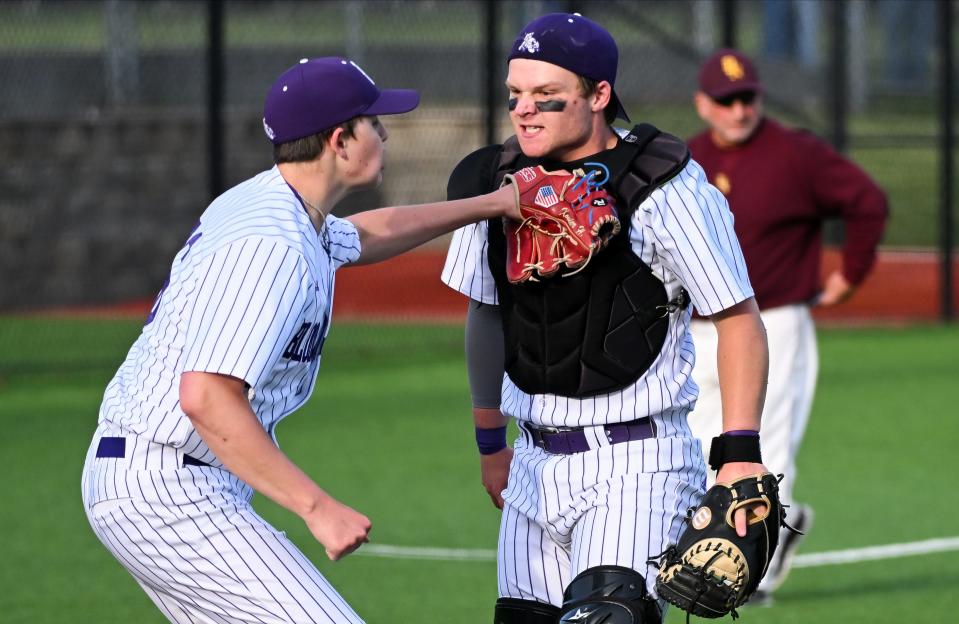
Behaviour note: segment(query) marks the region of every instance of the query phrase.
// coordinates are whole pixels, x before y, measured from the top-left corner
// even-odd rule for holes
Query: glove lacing
[[[557,247],[562,239],[568,236],[565,232],[554,233],[543,228],[535,222],[538,217],[529,217],[522,222],[513,235],[516,239],[516,254],[515,261],[518,265],[522,261],[521,234],[522,229],[528,227],[540,234],[551,238],[550,251],[550,257],[555,258],[555,265],[570,260],[569,256],[558,257],[554,255]],[[527,262],[522,265],[523,271],[531,274],[529,278],[530,281],[539,281],[535,275],[538,272],[542,272],[545,267],[542,260],[535,262]]]
[[[581,203],[584,196],[587,196],[600,189],[601,185],[608,181],[610,175],[608,169],[601,163],[590,162],[585,165],[596,165],[602,168],[605,173],[604,179],[600,181],[596,181],[601,172],[600,169],[594,169],[577,180],[569,190],[572,191],[582,184],[586,184],[585,193],[580,195],[571,202],[571,206],[575,208]],[[580,266],[575,270],[563,274],[563,277],[570,277],[584,270],[589,263],[595,251],[595,245],[590,247],[587,256]],[[567,233],[563,232],[560,236],[570,239],[580,245],[580,240],[575,239]],[[568,263],[570,259],[568,255],[562,258],[564,263]],[[556,239],[554,242],[553,252],[560,239]]]
[[[536,223],[536,217],[529,217],[523,221],[517,229],[514,235],[516,239],[516,263],[519,264],[522,260],[521,240],[520,231],[527,226],[540,234],[552,239],[550,246],[550,257],[555,259],[554,265],[567,264],[574,259],[568,254],[560,256],[556,254],[558,246],[566,238],[578,244],[581,243],[565,231],[551,232],[543,228]],[[545,267],[542,260],[535,262],[527,262],[522,265],[523,271],[531,273],[529,281],[539,281],[535,276],[535,272],[542,272]],[[570,277],[586,268],[595,250],[591,247],[588,254],[583,262],[576,270],[563,274],[563,277]]]

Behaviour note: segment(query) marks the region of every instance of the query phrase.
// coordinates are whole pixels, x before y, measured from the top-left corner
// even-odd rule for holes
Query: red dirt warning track
[[[443,250],[421,250],[405,254],[385,263],[348,269],[338,272],[334,307],[337,320],[360,318],[402,320],[460,320],[465,316],[466,299],[442,284],[439,279],[445,256]],[[898,323],[932,321],[937,320],[940,314],[940,277],[939,258],[935,253],[918,251],[881,251],[875,269],[853,298],[842,305],[827,309],[817,309],[815,315],[818,320],[830,323]],[[839,251],[830,249],[823,255],[823,275],[840,266]],[[954,309],[959,309],[959,293],[953,292]],[[959,280],[959,258],[954,263],[954,274]]]
[[[465,317],[466,299],[439,281],[445,257],[445,249],[420,249],[383,263],[338,271],[334,307],[336,320],[407,322],[459,322]],[[827,324],[894,324],[936,321],[940,316],[940,261],[937,254],[925,251],[885,251],[880,253],[875,269],[851,300],[839,306],[814,311],[816,319]],[[39,313],[47,316],[146,316],[153,300],[138,300],[108,307],[56,309]],[[836,249],[824,252],[823,275],[839,266],[841,257]],[[959,289],[953,289],[954,310],[959,310]],[[954,262],[954,274],[959,281],[959,257]]]

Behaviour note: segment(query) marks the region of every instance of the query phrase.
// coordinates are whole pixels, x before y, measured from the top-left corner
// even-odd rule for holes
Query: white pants
[[[131,574],[171,623],[363,623],[359,617],[294,544],[255,513],[249,504],[253,490],[223,468],[182,466],[182,453],[174,448],[127,438],[127,458],[98,458],[94,456],[101,435],[114,436],[118,434],[101,425],[87,455],[82,484],[83,500],[89,522],[99,540]]]
[[[761,445],[764,464],[773,473],[786,475],[779,488],[783,504],[792,504],[796,470],[796,459],[807,425],[815,390],[818,367],[818,354],[814,323],[807,305],[789,305],[763,311],[761,315],[767,334],[769,349],[769,378],[761,426]],[[695,320],[690,324],[697,356],[693,376],[700,389],[699,398],[689,420],[693,433],[700,439],[707,458],[712,438],[721,433],[722,416],[717,367],[717,334],[714,324],[708,320]],[[710,470],[710,485],[715,475]]]
[[[517,439],[507,487],[498,546],[498,595],[562,606],[565,587],[583,570],[601,565],[616,565],[634,569],[645,577],[648,592],[653,593],[657,569],[646,561],[678,541],[687,509],[698,503],[704,491],[705,470],[699,445],[684,426],[678,437],[659,438],[608,445],[569,455],[551,455],[531,444],[525,432]],[[665,600],[659,606],[665,611]]]

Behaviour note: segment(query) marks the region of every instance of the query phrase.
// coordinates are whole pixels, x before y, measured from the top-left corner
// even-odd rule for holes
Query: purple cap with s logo
[[[514,42],[507,60],[522,58],[543,61],[562,67],[580,76],[597,81],[606,81],[615,86],[618,63],[618,48],[612,36],[600,25],[578,14],[554,13],[536,18],[523,28]],[[631,121],[614,90],[610,103],[617,111],[617,118]]]
[[[354,62],[340,57],[325,57],[314,59],[304,59],[281,74],[271,87],[266,97],[263,116],[264,130],[273,144],[279,144],[323,132],[355,117],[406,113],[419,104],[419,94],[416,90],[396,89],[379,89],[368,75]]]

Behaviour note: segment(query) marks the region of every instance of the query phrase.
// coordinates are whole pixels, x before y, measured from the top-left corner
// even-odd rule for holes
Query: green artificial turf
[[[385,545],[493,550],[499,518],[480,484],[462,356],[462,329],[451,326],[338,325],[330,334],[317,387],[309,404],[278,427],[278,437],[284,449],[328,491],[373,519],[372,543]],[[105,385],[137,331],[137,322],[0,318],[0,454],[5,464],[0,533],[5,534],[4,565],[0,567],[0,621],[36,624],[71,622],[160,622],[164,620],[132,580],[95,539],[84,517],[79,494],[80,470]],[[822,361],[819,390],[800,462],[796,496],[816,509],[816,525],[799,552],[813,553],[958,535],[959,499],[954,493],[954,443],[959,437],[957,373],[959,328],[918,327],[903,329],[832,329],[820,331]],[[741,622],[942,622],[959,609],[959,566],[953,552],[796,570],[769,608],[744,608]],[[255,507],[300,546],[368,622],[489,622],[496,593],[495,564],[491,561],[436,561],[353,555],[332,564],[297,517],[260,498]],[[683,622],[682,614],[672,610],[668,622]]]

